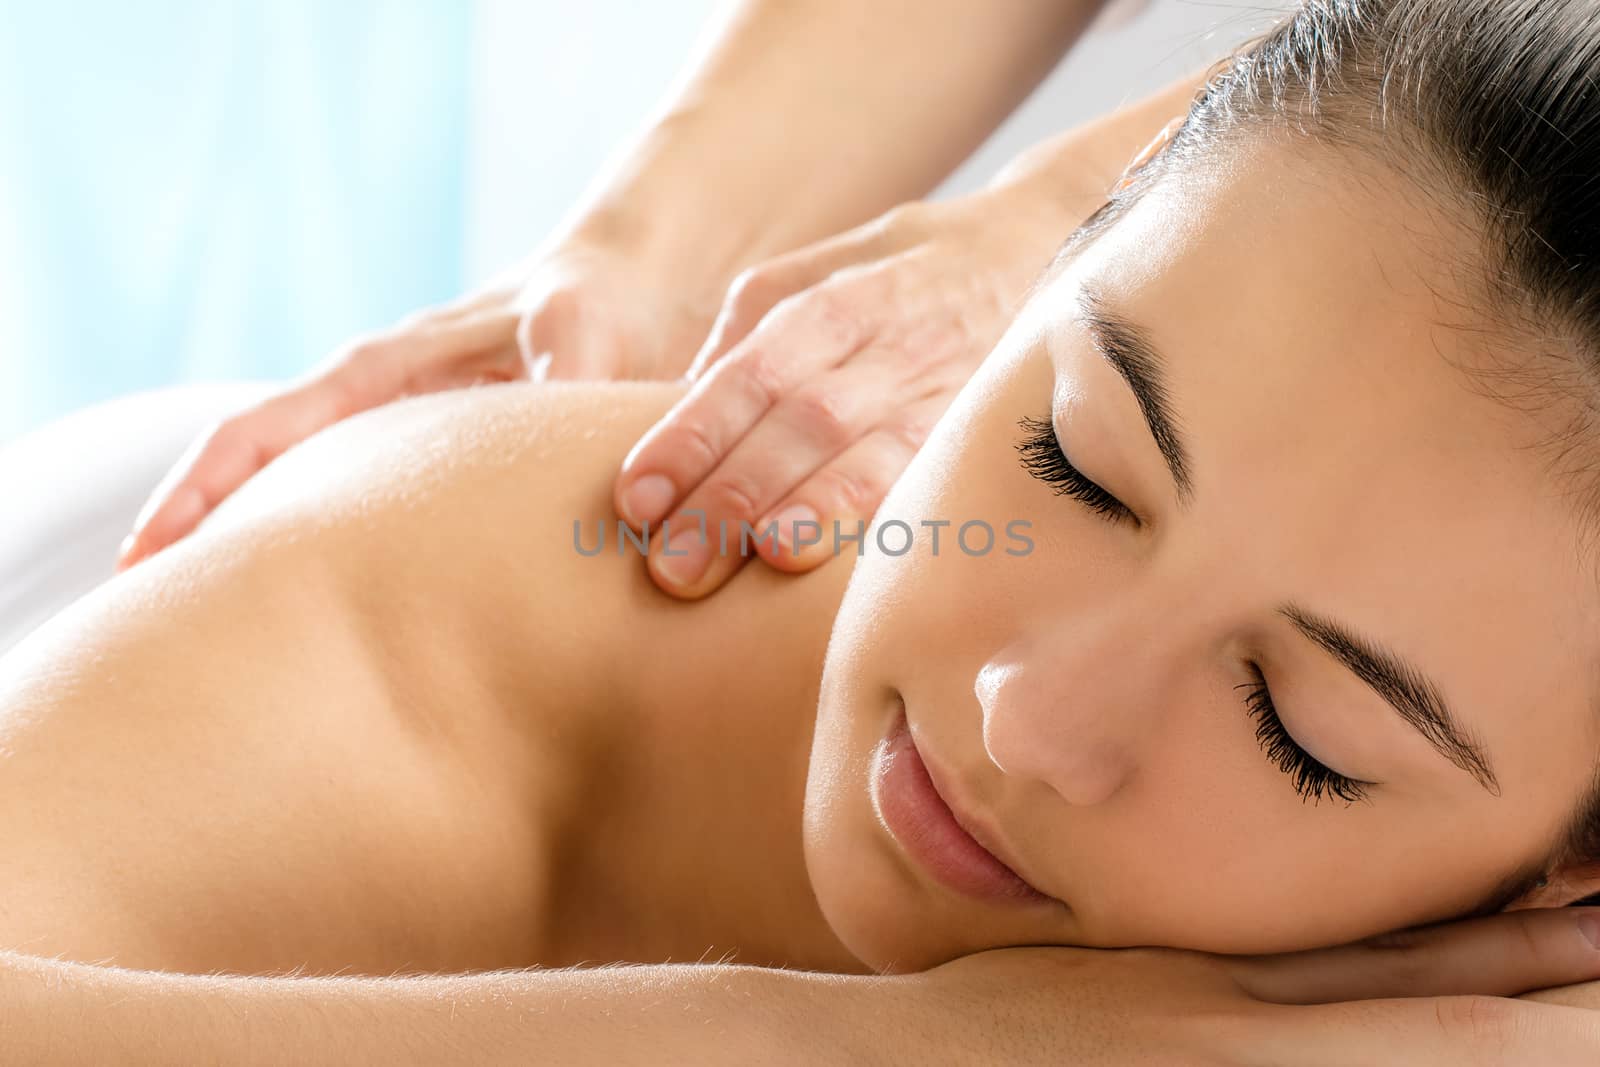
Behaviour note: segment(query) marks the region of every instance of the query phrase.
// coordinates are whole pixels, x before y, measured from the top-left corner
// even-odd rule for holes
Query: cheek
[[[1276,769],[1251,763],[1249,742],[1240,742],[1223,762],[1179,751],[1149,750],[1139,766],[1140,785],[1124,791],[1107,810],[1064,809],[1053,831],[1072,846],[1068,862],[1080,865],[1077,905],[1089,946],[1112,947],[1147,944],[1216,953],[1282,953],[1351,942],[1385,931],[1451,918],[1477,903],[1499,875],[1505,856],[1454,835],[1441,835],[1435,816],[1362,806],[1303,805]],[[1194,709],[1195,719],[1218,709]]]
[[[1022,504],[1049,498],[1021,469],[1014,447],[1019,437],[1014,421],[1029,406],[1006,389],[981,392],[985,404],[965,403],[959,398],[890,490],[874,516],[836,617],[827,653],[824,680],[837,697],[859,699],[864,688],[903,685],[971,638],[972,630],[959,622],[997,599],[995,586],[985,578],[1010,559],[1006,549],[1021,551],[1029,546],[1008,532],[1007,522],[1023,518],[1022,537],[1035,537],[1040,523]],[[1047,403],[1050,383],[1047,375],[1027,399]],[[963,542],[960,527],[975,519],[988,525],[970,528]],[[877,538],[881,530],[889,551]]]

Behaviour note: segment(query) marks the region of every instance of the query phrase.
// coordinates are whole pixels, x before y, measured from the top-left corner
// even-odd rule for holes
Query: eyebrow
[[[1124,379],[1134,396],[1153,439],[1169,470],[1181,503],[1188,503],[1193,494],[1189,455],[1179,430],[1180,426],[1167,388],[1165,371],[1166,361],[1142,328],[1109,309],[1096,293],[1085,289],[1078,300],[1077,319],[1086,330],[1098,352]]]
[[[1500,796],[1500,787],[1487,755],[1457,720],[1438,687],[1414,667],[1393,652],[1355,634],[1339,624],[1291,604],[1279,609],[1298,631],[1344,665],[1391,706],[1400,717],[1452,763],[1470,773],[1491,795]]]
[[[1299,632],[1345,666],[1395,710],[1398,715],[1453,764],[1469,772],[1490,794],[1500,796],[1500,786],[1488,757],[1454,715],[1438,686],[1397,654],[1334,621],[1291,604],[1279,610]],[[1170,472],[1182,504],[1193,498],[1189,454],[1182,438],[1165,376],[1166,361],[1143,328],[1110,309],[1095,290],[1083,288],[1077,303],[1077,317],[1102,357],[1118,371],[1133,393],[1153,439]]]

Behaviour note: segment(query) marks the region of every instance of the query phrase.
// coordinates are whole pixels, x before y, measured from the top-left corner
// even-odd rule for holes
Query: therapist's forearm
[[[739,1065],[859,1061],[875,1044],[878,1022],[874,1015],[890,980],[722,966],[674,965],[387,979],[206,977],[120,970],[0,953],[0,1048],[5,1062],[34,1064],[223,1062],[230,1063],[466,1064],[527,1063],[599,1064],[672,1062]]]
[[[899,202],[924,195],[977,146],[1044,76],[1101,7],[1104,0],[787,0],[747,0],[732,9],[645,132],[595,185],[575,218],[578,225],[619,231],[652,260],[680,264],[684,276],[723,280],[748,264],[865,221]]]

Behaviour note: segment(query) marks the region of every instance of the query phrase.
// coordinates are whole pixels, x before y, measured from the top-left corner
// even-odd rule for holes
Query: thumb
[[[578,295],[563,289],[547,295],[539,305],[523,313],[517,329],[517,344],[529,378],[535,380],[562,379],[594,380],[616,378],[618,370],[617,354],[609,333],[611,326],[599,326],[592,317],[587,322],[581,312]]]

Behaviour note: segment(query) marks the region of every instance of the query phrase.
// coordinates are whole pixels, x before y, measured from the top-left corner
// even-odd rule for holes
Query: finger
[[[1371,998],[1468,994],[1511,996],[1531,990],[1600,978],[1600,908],[1530,908],[1410,930],[1353,944],[1289,954],[1229,960],[1226,967],[1243,988],[1262,1000],[1302,1004]]]
[[[1600,1009],[1600,980],[1563,985],[1537,990],[1519,995],[1519,999],[1594,1009]]]
[[[881,415],[881,398],[885,393],[883,375],[856,364],[847,364],[785,395],[732,449],[722,463],[686,496],[670,523],[679,528],[688,516],[703,516],[706,526],[717,533],[719,552],[696,552],[679,558],[660,550],[652,552],[649,562],[652,578],[674,595],[703,596],[719,587],[748,560],[747,550],[779,552],[780,527],[794,526],[791,522],[758,523],[759,518],[821,466],[837,456],[871,430]],[[724,537],[738,542],[733,551],[720,551]]]
[[[371,367],[376,373],[356,397],[357,410],[365,410],[409,394],[428,393],[485,382],[503,382],[525,376],[515,341],[519,315],[502,306],[440,324],[427,334],[398,339],[386,365]]]
[[[284,451],[332,423],[412,391],[426,391],[456,384],[461,375],[484,372],[473,359],[497,344],[503,354],[516,320],[502,313],[455,320],[403,336],[373,338],[350,347],[330,369],[223,422],[194,444],[154,490],[119,552],[118,569],[126,569],[185,536],[238,487]]]
[[[338,418],[340,404],[332,394],[338,387],[323,381],[285,392],[223,422],[190,448],[151,495],[120,551],[119,569],[125,569],[189,534],[205,516],[242,483],[288,446]]]
[[[775,530],[775,537],[759,539],[754,545],[763,560],[779,569],[793,573],[808,572],[828,559],[847,552],[859,555],[866,550],[867,527],[886,494],[926,438],[927,428],[938,415],[939,405],[924,403],[922,414],[916,409],[898,416],[894,424],[874,429],[817,470],[755,525],[759,531]]]
[[[1579,1008],[1488,996],[1437,997],[1370,1000],[1288,1008],[1280,1007],[1252,1018],[1243,1044],[1247,1047],[1245,1063],[1264,1066],[1292,1063],[1300,1067],[1348,1067],[1353,1064],[1404,1064],[1408,1067],[1564,1067],[1600,1063],[1600,1013]]]
[[[538,380],[549,379],[598,380],[612,377],[617,365],[616,352],[607,344],[597,343],[598,338],[612,336],[609,332],[599,333],[585,329],[580,296],[570,289],[556,289],[546,294],[538,304],[522,313],[516,334],[517,344],[529,376]]]
[[[613,497],[619,516],[636,528],[662,520],[685,494],[701,483],[774,405],[802,384],[850,357],[860,344],[854,311],[844,311],[825,290],[814,290],[779,308],[728,358],[720,362],[643,435],[623,461]]]
[[[851,231],[785,254],[744,272],[734,281],[705,342],[692,361],[686,376],[692,381],[696,380],[750,334],[772,309],[787,298],[819,285],[839,270],[875,257],[881,240]]]

